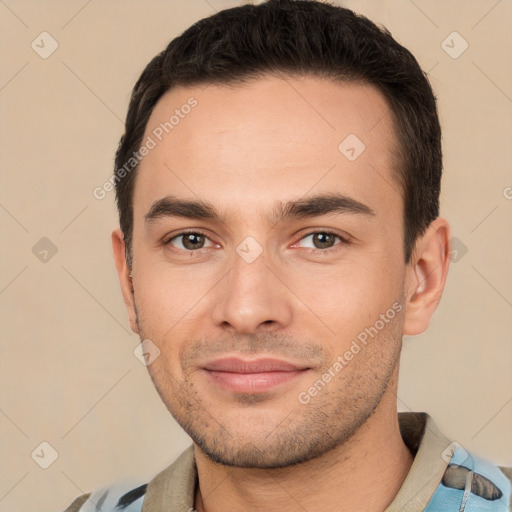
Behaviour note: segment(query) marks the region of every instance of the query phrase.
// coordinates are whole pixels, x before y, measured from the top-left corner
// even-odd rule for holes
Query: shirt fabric
[[[430,416],[424,413],[398,413],[400,432],[405,443],[415,458],[409,472],[398,493],[385,512],[504,512],[511,511],[511,469],[500,468],[468,452],[456,443],[452,442],[442,434]],[[78,498],[63,512],[194,512],[195,495],[198,482],[193,447],[191,446],[182,453],[177,460],[146,484],[135,486],[124,483],[112,486]]]

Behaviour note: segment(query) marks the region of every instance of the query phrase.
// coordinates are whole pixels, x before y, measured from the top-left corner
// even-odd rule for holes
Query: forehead
[[[156,105],[146,128],[144,141],[151,139],[154,146],[140,163],[134,197],[135,208],[140,203],[145,205],[167,194],[180,195],[236,206],[236,199],[256,205],[275,199],[284,201],[290,197],[302,197],[314,188],[316,192],[339,192],[355,196],[364,202],[380,203],[383,208],[401,201],[394,178],[394,150],[396,146],[391,113],[384,96],[373,86],[357,83],[336,82],[312,77],[292,78],[266,77],[235,86],[213,85],[175,88],[167,92]]]

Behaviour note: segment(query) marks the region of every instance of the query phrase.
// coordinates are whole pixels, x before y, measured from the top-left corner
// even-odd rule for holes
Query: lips
[[[309,369],[285,361],[267,358],[252,360],[246,360],[238,358],[224,358],[208,362],[203,369],[207,374],[211,382],[227,390],[242,393],[260,393],[271,390],[273,388],[291,381],[304,374]]]
[[[248,374],[264,372],[287,372],[301,369],[300,367],[287,362],[275,359],[270,359],[244,360],[236,358],[226,358],[210,362],[205,365],[205,369],[213,371]]]

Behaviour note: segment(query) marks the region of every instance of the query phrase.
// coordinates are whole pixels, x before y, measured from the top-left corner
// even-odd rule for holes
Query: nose
[[[237,254],[234,254],[233,263],[229,271],[216,288],[213,300],[212,319],[215,325],[227,331],[245,334],[261,332],[273,332],[289,325],[293,316],[292,294],[278,277],[279,273],[278,268],[270,268],[270,261],[263,253],[256,260],[249,263]]]

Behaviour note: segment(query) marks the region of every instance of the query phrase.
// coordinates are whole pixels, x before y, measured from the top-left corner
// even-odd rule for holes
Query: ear
[[[123,232],[119,229],[117,229],[112,232],[112,242],[114,258],[121,287],[123,297],[127,310],[132,331],[138,334],[138,328],[136,318],[136,313],[132,280],[130,276],[130,269],[126,260],[126,247]]]
[[[407,266],[406,275],[406,309],[403,329],[405,335],[416,335],[425,331],[429,325],[430,319],[438,305],[443,292],[448,272],[450,260],[450,228],[446,219],[438,218],[432,222],[423,236],[417,240],[411,259]]]

